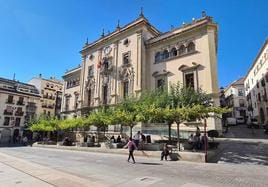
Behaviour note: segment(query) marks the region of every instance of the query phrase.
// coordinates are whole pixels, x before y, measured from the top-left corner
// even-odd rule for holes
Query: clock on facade
[[[105,55],[108,55],[111,51],[111,47],[109,46],[105,47],[103,50]]]

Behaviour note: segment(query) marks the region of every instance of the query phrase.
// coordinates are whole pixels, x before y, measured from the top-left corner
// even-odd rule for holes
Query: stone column
[[[136,69],[135,76],[136,74],[135,85],[134,87],[136,94],[139,94],[141,90],[141,74],[142,68],[141,70],[142,62],[142,53],[141,49],[142,45],[142,31],[138,31],[140,32],[137,32],[137,54]]]

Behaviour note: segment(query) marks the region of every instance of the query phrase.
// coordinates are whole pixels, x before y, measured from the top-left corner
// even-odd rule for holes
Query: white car
[[[244,117],[238,117],[236,118],[237,124],[244,124],[245,122]]]
[[[228,126],[233,125],[237,125],[237,121],[236,118],[231,117],[227,117],[229,118],[226,118],[226,123]]]

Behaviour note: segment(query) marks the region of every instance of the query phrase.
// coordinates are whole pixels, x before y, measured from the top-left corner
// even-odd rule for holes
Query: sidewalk
[[[100,187],[105,185],[99,183],[93,179],[90,181],[86,179],[70,174],[60,171],[27,161],[11,156],[1,153],[0,154],[0,187],[20,186],[21,187],[49,187],[53,186],[62,187]]]
[[[9,187],[14,186],[27,187],[33,186],[44,187],[51,187],[54,186],[50,184],[35,177],[14,168],[8,165],[6,165],[0,162],[0,187]]]

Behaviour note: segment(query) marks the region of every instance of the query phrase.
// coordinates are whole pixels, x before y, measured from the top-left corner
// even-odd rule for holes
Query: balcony
[[[12,112],[5,110],[4,111],[4,115],[13,115],[13,112]]]
[[[15,104],[13,100],[7,99],[6,102],[8,104]]]
[[[15,116],[23,116],[24,114],[24,112],[20,111],[16,111],[15,114]]]
[[[48,98],[49,97],[48,94],[46,94],[42,96],[44,97],[42,98]]]
[[[41,108],[47,108],[47,105],[45,104],[40,105],[43,107]]]
[[[16,122],[15,125],[17,127],[21,126],[20,125],[20,123]]]
[[[52,105],[47,105],[47,108],[53,109],[54,108],[54,104]]]
[[[268,101],[267,96],[268,95],[264,95],[262,96],[263,100],[263,101],[267,102]]]
[[[24,105],[26,104],[22,101],[17,101],[17,105]]]
[[[49,96],[46,98],[50,99],[55,100],[55,97],[53,96]]]

